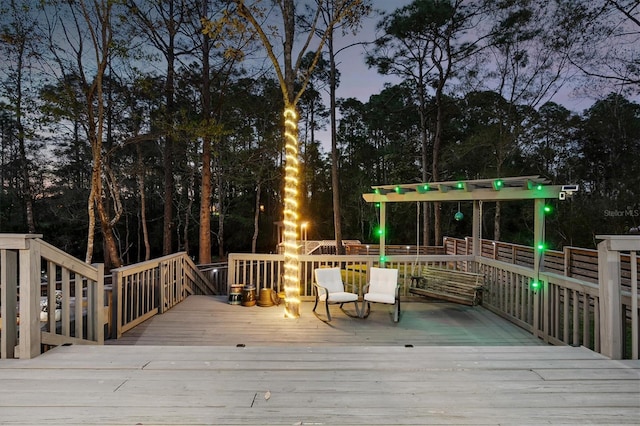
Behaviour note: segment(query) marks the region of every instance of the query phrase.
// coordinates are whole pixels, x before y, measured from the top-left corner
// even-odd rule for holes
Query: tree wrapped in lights
[[[268,0],[277,6],[282,20],[281,34],[274,33],[273,19],[260,6],[261,0],[253,0],[248,5],[246,0],[233,0],[237,8],[238,15],[245,19],[256,32],[273,64],[282,91],[284,102],[285,146],[286,162],[285,161],[284,232],[285,263],[284,268],[285,316],[292,318],[300,317],[300,289],[299,266],[297,241],[298,215],[298,117],[296,106],[305,89],[318,62],[328,38],[332,36],[334,27],[338,22],[345,21],[352,27],[357,26],[361,17],[369,11],[368,0],[316,0],[308,5],[309,15],[303,20],[307,34],[300,44],[301,48],[294,64],[293,55],[297,14],[294,0]],[[301,73],[301,66],[303,58],[307,52],[315,52],[311,63]],[[283,40],[283,55],[278,55],[271,40]],[[300,76],[299,86],[296,92],[296,76]],[[315,41],[315,50],[310,48]],[[278,60],[281,56],[283,63]]]

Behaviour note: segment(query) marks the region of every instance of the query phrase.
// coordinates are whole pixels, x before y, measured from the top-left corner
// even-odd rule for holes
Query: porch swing
[[[416,260],[412,264],[410,293],[433,299],[446,301],[470,306],[474,306],[481,303],[485,282],[483,274],[469,272],[452,269],[441,268],[430,266],[425,266],[418,269],[420,240],[420,200],[417,205],[416,228],[417,232],[416,245]],[[455,221],[461,221],[464,217],[460,209],[460,202],[458,202],[458,209],[454,216]]]

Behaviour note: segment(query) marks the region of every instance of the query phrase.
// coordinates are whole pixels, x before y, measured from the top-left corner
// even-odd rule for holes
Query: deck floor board
[[[443,425],[638,424],[640,417],[640,362],[611,360],[582,347],[552,347],[480,307],[464,307],[443,303],[406,303],[400,324],[391,323],[389,308],[376,306],[368,320],[351,319],[332,307],[333,321],[328,325],[310,313],[312,304],[304,303],[300,319],[284,320],[281,307],[246,307],[230,305],[220,298],[189,297],[186,301],[126,333],[123,339],[100,346],[61,346],[31,360],[0,360],[0,424],[81,425]]]

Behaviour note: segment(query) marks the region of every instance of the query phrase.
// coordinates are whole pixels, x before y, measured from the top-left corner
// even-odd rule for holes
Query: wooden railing
[[[213,286],[215,293],[221,295],[228,294],[227,288],[228,276],[228,262],[215,262],[217,263],[203,264],[198,264],[197,266],[200,271],[206,278],[209,283]]]
[[[542,269],[548,272],[552,272],[566,277],[570,277],[598,284],[598,250],[566,246],[562,251],[552,250],[546,250],[542,259]],[[533,267],[534,252],[532,247],[509,243],[482,239],[481,246],[482,257],[522,266]],[[463,239],[444,237],[444,250],[446,254],[471,254],[473,238],[469,237]],[[630,290],[631,271],[630,254],[626,253],[620,253],[620,272],[622,286],[626,290]],[[636,258],[636,263],[640,266],[640,260]]]
[[[114,299],[113,320],[114,327],[112,333],[113,337],[117,338],[127,331],[156,314],[164,312],[183,300],[190,294],[217,294],[216,290],[198,268],[187,254],[183,252],[112,270],[113,301]]]
[[[485,274],[487,290],[483,294],[483,306],[552,344],[582,345],[598,352],[600,351],[599,312],[599,290],[596,284],[552,273],[543,272],[537,275],[531,268],[486,258],[477,258],[478,270]],[[534,280],[541,284],[538,288],[531,287]]]
[[[634,300],[631,290],[633,285],[637,288],[637,267],[635,275],[629,261],[630,255],[622,253],[620,270],[616,272],[620,277],[621,289],[620,303],[604,305],[601,300],[603,290],[598,283],[598,252],[569,247],[562,252],[545,253],[542,269],[537,275],[533,269],[533,248],[484,240],[482,246],[482,256],[471,257],[471,241],[446,238],[443,250],[448,254],[438,255],[386,255],[385,267],[398,268],[402,297],[412,297],[408,291],[412,279],[424,265],[452,269],[479,271],[485,274],[487,290],[483,296],[483,306],[552,344],[582,345],[600,353],[603,349],[603,340],[619,349],[620,357],[638,359],[638,338],[632,339],[638,332],[637,292]],[[359,293],[367,280],[367,269],[380,264],[379,255],[336,255],[299,256],[301,298],[306,301],[312,298],[313,269],[320,267],[338,266],[347,272],[343,275],[347,289]],[[284,258],[280,255],[230,254],[228,285],[236,284],[281,290],[280,281],[283,269]],[[614,317],[618,312],[624,337],[612,342],[608,333],[602,333],[602,313]],[[377,246],[369,246],[369,252],[377,253]],[[540,283],[539,287],[532,287],[533,280]]]
[[[20,234],[0,234],[0,317],[2,321],[0,351],[1,358],[32,358],[39,355],[44,347],[66,344],[102,344],[104,340],[105,310],[103,280],[104,273],[103,265],[90,265],[77,259],[41,240],[40,235]],[[42,308],[46,304],[46,313]]]
[[[359,292],[366,283],[368,278],[367,271],[373,266],[380,266],[379,256],[369,255],[307,255],[299,257],[301,299],[310,301],[314,296],[312,289],[314,269],[321,267],[339,267],[346,271],[345,286],[355,292]],[[265,288],[282,291],[281,281],[284,265],[284,255],[271,254],[229,254],[229,263],[228,290],[232,284],[253,285],[258,290]],[[399,280],[402,285],[401,296],[409,296],[408,289],[412,276],[418,274],[422,266],[431,266],[452,269],[456,268],[465,269],[468,262],[472,260],[473,256],[455,256],[445,255],[423,256],[389,255],[385,261],[385,267],[399,269]]]

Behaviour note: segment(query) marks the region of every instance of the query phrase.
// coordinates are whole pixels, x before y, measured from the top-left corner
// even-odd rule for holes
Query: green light
[[[378,188],[377,187],[374,191],[375,194],[379,195],[380,193],[380,189]]]
[[[541,288],[542,284],[539,280],[533,280],[531,283],[531,289],[533,290],[537,290]]]
[[[464,216],[462,212],[459,211],[455,213],[454,218],[456,221],[460,221],[463,220]]]
[[[503,180],[499,179],[497,179],[493,181],[493,187],[495,190],[499,190],[503,188],[504,187],[504,183]]]
[[[378,226],[375,230],[375,232],[378,237],[382,237],[384,235],[384,231],[383,228],[379,227]]]
[[[417,188],[417,192],[421,194],[429,191],[430,189],[429,185],[427,184],[423,184],[425,185],[418,185]]]
[[[381,204],[380,203],[376,203],[375,206],[376,208],[380,208]]]
[[[545,205],[543,209],[543,210],[545,214],[549,214],[553,212],[553,207],[550,205]]]
[[[463,182],[459,182],[456,184],[456,188],[458,189],[462,189],[464,188],[464,184]]]
[[[395,188],[395,192],[399,194],[403,194],[404,192],[404,191],[400,186],[396,186]]]
[[[541,190],[543,189],[543,185],[542,184],[538,184],[536,187],[537,190]]]
[[[539,243],[537,246],[538,251],[544,251],[546,248],[545,244],[543,243]]]
[[[380,260],[379,260],[381,264],[384,264],[385,263],[387,259],[386,256],[380,256]]]

